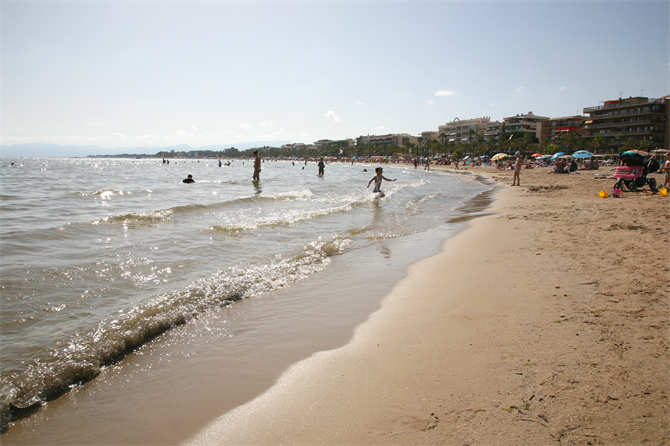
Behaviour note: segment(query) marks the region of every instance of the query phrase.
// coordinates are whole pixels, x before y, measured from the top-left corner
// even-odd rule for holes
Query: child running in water
[[[367,186],[369,188],[370,184],[374,181],[375,182],[374,193],[379,193],[378,199],[386,195],[381,191],[380,187],[381,187],[382,180],[391,181],[396,181],[396,179],[388,179],[382,175],[383,170],[380,166],[375,169],[376,174],[369,182]]]

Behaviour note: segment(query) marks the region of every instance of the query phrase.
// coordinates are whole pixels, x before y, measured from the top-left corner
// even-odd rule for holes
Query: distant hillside
[[[133,155],[154,155],[160,152],[169,152],[173,150],[177,152],[204,151],[221,151],[233,147],[243,151],[251,148],[268,146],[273,147],[280,147],[293,141],[257,141],[235,144],[213,145],[194,148],[186,144],[164,147],[157,146],[104,148],[93,145],[88,146],[76,145],[64,145],[45,143],[31,143],[0,146],[0,156],[5,157],[80,157],[108,155],[116,156],[124,154]]]

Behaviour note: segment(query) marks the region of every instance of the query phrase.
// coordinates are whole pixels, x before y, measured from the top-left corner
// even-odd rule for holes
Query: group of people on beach
[[[368,182],[367,189],[374,180],[375,186],[372,192],[378,194],[377,198],[381,198],[385,196],[381,188],[382,181],[396,181],[396,179],[389,179],[383,176],[383,170],[380,166],[375,169],[375,176]],[[257,150],[253,150],[254,158],[254,169],[252,179],[255,182],[260,181],[261,163],[261,159],[258,154]],[[324,176],[325,165],[323,157],[318,161],[318,176]],[[195,181],[190,173],[187,178],[183,180],[183,183],[194,183]]]

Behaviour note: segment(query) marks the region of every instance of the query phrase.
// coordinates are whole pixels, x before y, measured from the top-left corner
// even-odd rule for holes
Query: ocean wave
[[[317,209],[297,209],[262,215],[263,216],[248,218],[222,225],[215,225],[207,228],[214,231],[235,234],[242,232],[253,231],[263,227],[270,227],[295,224],[304,221],[331,214],[351,211],[352,206],[348,204],[347,205]]]
[[[235,302],[284,288],[326,268],[330,261],[329,257],[343,252],[351,243],[351,238],[342,237],[326,242],[314,242],[307,246],[304,252],[286,259],[280,259],[257,264],[241,264],[215,273],[210,277],[201,279],[182,289],[160,295],[149,302],[128,308],[112,318],[101,321],[95,329],[86,334],[73,337],[65,348],[50,351],[42,357],[37,359],[24,370],[7,371],[0,379],[0,416],[3,428],[13,419],[29,414],[45,402],[59,396],[74,387],[95,378],[107,366],[119,361],[126,355],[170,329],[184,324],[206,313],[231,305]]]
[[[276,199],[303,199],[312,197],[313,193],[308,189],[300,189],[300,190],[284,192],[275,194],[264,195],[259,198]]]
[[[153,223],[167,222],[173,219],[175,216],[187,214],[212,212],[231,207],[250,205],[258,199],[254,197],[244,197],[231,200],[226,200],[208,204],[192,204],[176,206],[170,208],[108,216],[90,222],[91,224],[98,225],[104,224]]]

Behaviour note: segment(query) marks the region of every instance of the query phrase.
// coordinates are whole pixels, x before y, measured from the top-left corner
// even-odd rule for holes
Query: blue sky
[[[216,2],[2,2],[2,145],[33,142],[121,147],[166,146],[184,143],[194,146],[280,140],[310,143],[320,139],[344,139],[369,134],[402,133],[419,134],[452,120],[489,116],[494,120],[530,111],[548,117],[574,115],[605,100],[631,96],[661,97],[669,93],[669,3],[665,1],[641,2],[500,2]]]

